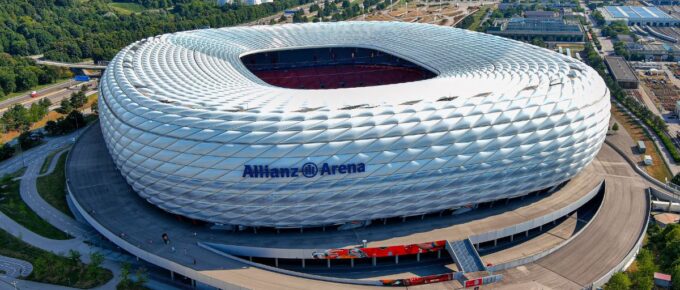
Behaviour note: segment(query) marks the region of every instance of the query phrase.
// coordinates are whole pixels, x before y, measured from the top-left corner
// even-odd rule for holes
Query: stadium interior
[[[376,86],[417,81],[433,78],[436,74],[416,64],[385,52],[367,48],[351,47],[326,47],[324,48],[309,48],[268,51],[245,55],[240,58],[245,66],[255,75],[268,84],[280,87],[294,89],[332,89]]]

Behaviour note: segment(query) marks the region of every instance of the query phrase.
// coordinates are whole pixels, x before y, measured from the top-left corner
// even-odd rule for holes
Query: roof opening
[[[325,47],[323,48],[308,48],[268,51],[245,55],[240,58],[243,64],[255,75],[268,84],[284,88],[299,89],[332,89],[362,87],[385,85],[417,81],[433,78],[436,74],[412,62],[379,50],[355,47]]]

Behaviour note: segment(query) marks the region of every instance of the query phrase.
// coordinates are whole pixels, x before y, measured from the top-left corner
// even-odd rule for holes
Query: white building
[[[295,227],[326,225],[383,218],[417,215],[518,196],[551,188],[573,177],[592,161],[604,141],[610,114],[609,91],[595,70],[572,58],[516,41],[470,31],[432,25],[390,22],[344,22],[194,30],[143,39],[123,49],[112,61],[101,80],[99,106],[102,131],[113,159],[129,183],[143,198],[169,212],[215,223],[252,226]],[[265,75],[275,75],[274,81],[290,77],[284,88],[270,84]],[[411,80],[393,84],[395,78]],[[340,76],[346,81],[333,83]]]

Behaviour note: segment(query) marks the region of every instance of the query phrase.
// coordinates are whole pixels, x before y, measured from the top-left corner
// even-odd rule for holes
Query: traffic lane
[[[31,98],[30,94],[25,96],[11,99],[6,101],[12,101],[10,102],[0,102],[0,113],[6,111],[10,107],[18,103],[23,105],[27,107],[36,102],[42,99],[47,98],[54,104],[61,101],[64,97],[70,97],[71,93],[78,92],[83,85],[88,85],[92,88],[96,88],[98,84],[96,79],[88,82],[84,83],[77,84],[73,86],[69,86],[54,90],[54,91],[42,94],[39,93],[39,96],[35,98]]]

